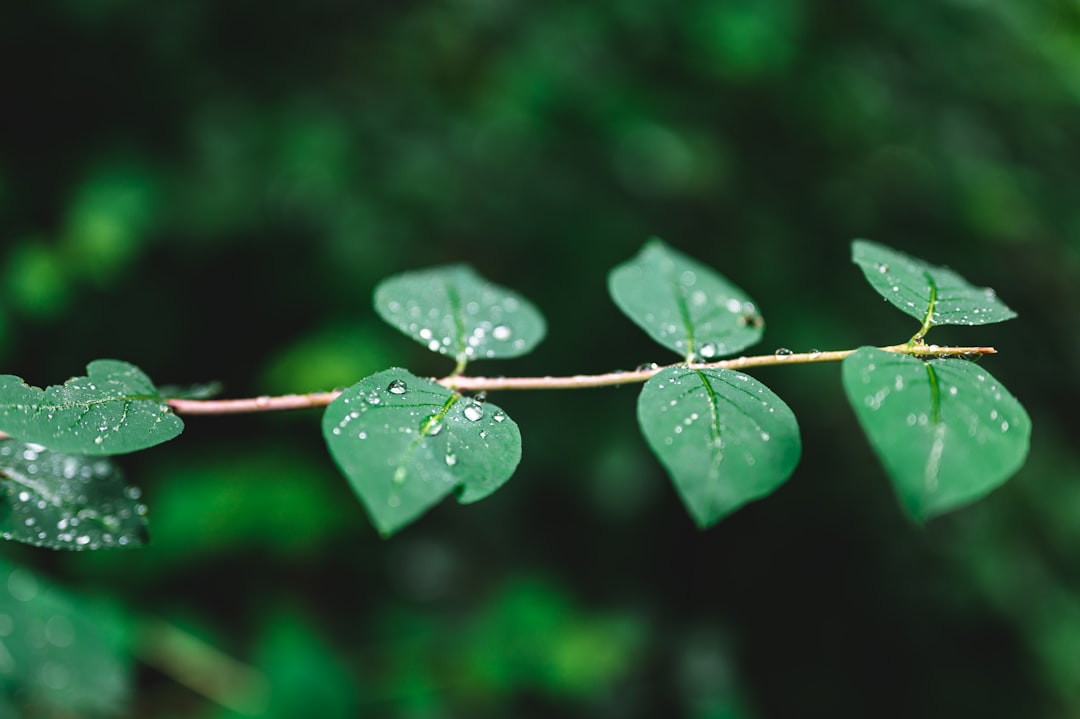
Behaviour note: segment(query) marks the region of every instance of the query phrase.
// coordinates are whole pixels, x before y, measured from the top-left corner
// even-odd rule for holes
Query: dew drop
[[[505,414],[501,411],[497,411],[491,418],[496,422],[503,422],[506,418]]]
[[[508,340],[512,335],[512,331],[507,325],[497,325],[492,331],[492,336],[495,340],[504,341]]]
[[[392,394],[400,396],[405,394],[408,388],[406,382],[400,379],[394,379],[387,387],[387,391]]]
[[[705,359],[710,359],[716,357],[719,353],[719,346],[714,342],[706,342],[701,347],[699,353],[700,356]]]
[[[135,486],[128,486],[122,491],[125,497],[131,500],[137,500],[141,498],[142,493],[140,488]]]
[[[98,435],[94,439],[94,443],[98,445],[102,444],[104,439],[103,436]]]
[[[442,431],[443,427],[443,423],[434,419],[428,423],[426,427],[426,434],[431,437],[438,435]]]
[[[878,265],[877,269],[879,273],[884,274],[888,273],[889,269],[888,265],[883,263]]]
[[[785,357],[793,355],[793,351],[787,348],[782,347],[777,349],[774,353],[776,357]]]
[[[822,351],[818,349],[814,348],[809,350],[809,358],[815,358],[819,357],[822,353]]]
[[[471,401],[463,408],[463,413],[466,419],[476,422],[482,418],[484,413],[483,406]]]
[[[445,461],[448,466],[452,467],[456,465],[457,459],[456,455],[452,453],[445,454]]]
[[[395,471],[393,478],[393,482],[400,484],[405,481],[407,472],[405,466],[399,466]]]

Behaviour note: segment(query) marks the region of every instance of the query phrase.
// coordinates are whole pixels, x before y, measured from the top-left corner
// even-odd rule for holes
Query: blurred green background
[[[13,667],[20,604],[48,589],[75,617],[29,637],[58,651],[0,697],[0,716],[192,718],[261,717],[903,717],[1080,717],[1080,491],[1074,409],[1080,402],[1080,5],[1074,0],[834,0],[615,0],[605,3],[448,0],[388,3],[45,0],[0,8],[0,369],[39,385],[59,383],[101,356],[132,361],[162,385],[221,380],[227,397],[331,389],[392,365],[439,376],[451,365],[378,322],[370,304],[373,286],[387,274],[457,260],[535,300],[550,321],[547,341],[521,361],[474,364],[476,373],[585,373],[674,360],[619,314],[606,294],[606,273],[654,234],[721,271],[756,299],[767,321],[765,352],[904,342],[918,325],[879,300],[849,260],[850,239],[867,236],[991,286],[1021,317],[1002,326],[934,329],[931,342],[998,346],[984,365],[1026,405],[1035,423],[1031,458],[1018,476],[983,501],[918,529],[905,520],[842,395],[837,365],[756,371],[792,407],[802,426],[805,459],[784,489],[699,533],[636,430],[635,388],[498,396],[523,429],[524,459],[512,482],[474,507],[447,502],[389,541],[380,540],[324,450],[316,413],[191,419],[178,442],[118,460],[151,509],[149,548],[70,555],[5,543],[0,561],[0,675]],[[111,685],[107,703],[80,695],[92,676],[98,697]]]

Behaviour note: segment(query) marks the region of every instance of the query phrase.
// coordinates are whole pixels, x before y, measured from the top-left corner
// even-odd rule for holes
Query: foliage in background
[[[848,237],[869,236],[918,256],[944,260],[999,291],[1023,319],[986,333],[935,328],[936,342],[991,340],[1001,350],[991,369],[1027,407],[1038,430],[1025,470],[983,502],[915,531],[900,519],[866,444],[842,440],[856,430],[833,367],[759,374],[803,421],[804,455],[795,476],[762,507],[748,507],[705,535],[697,533],[635,434],[635,395],[599,389],[571,412],[557,395],[499,398],[511,415],[534,417],[534,446],[525,475],[483,504],[434,509],[416,534],[379,541],[306,428],[312,418],[216,419],[190,424],[182,444],[117,460],[143,487],[153,540],[144,550],[63,556],[4,543],[5,563],[45,584],[65,583],[72,606],[99,595],[131,616],[157,617],[252,667],[271,689],[262,715],[517,716],[1062,716],[1080,708],[1078,581],[1080,464],[1068,429],[1080,389],[1080,260],[1077,242],[1077,12],[1068,2],[911,5],[860,0],[839,3],[621,0],[603,5],[448,0],[399,6],[313,2],[278,5],[58,0],[5,7],[0,56],[11,72],[0,153],[0,354],[4,369],[38,387],[79,373],[93,357],[124,357],[162,383],[221,379],[228,395],[331,389],[395,364],[433,375],[444,366],[370,319],[369,297],[379,279],[424,264],[469,261],[485,276],[507,279],[544,309],[552,325],[544,346],[513,365],[523,374],[607,371],[653,359],[650,343],[628,323],[611,321],[602,281],[614,257],[630,257],[649,232],[663,236],[741,283],[769,318],[765,342],[798,350],[887,342],[910,328],[870,303],[846,264]],[[130,641],[140,657],[129,716],[218,717],[230,712],[148,660],[173,644],[138,623]],[[595,673],[569,673],[560,657],[585,655]],[[500,673],[511,646],[523,659]]]

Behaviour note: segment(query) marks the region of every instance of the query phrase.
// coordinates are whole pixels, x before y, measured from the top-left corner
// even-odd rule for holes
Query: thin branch
[[[664,366],[652,366],[632,371],[619,371],[590,375],[523,377],[493,377],[450,375],[435,381],[449,388],[468,391],[580,389],[617,386],[644,382],[665,368]],[[324,407],[329,404],[339,395],[339,391],[237,399],[211,400],[172,399],[167,401],[176,413],[183,414],[216,415]],[[714,368],[737,369],[776,365],[805,364],[840,361],[856,350],[841,350],[742,357],[714,362],[690,364],[691,368]],[[948,347],[921,343],[912,345],[905,344],[881,347],[882,350],[925,358],[964,357],[969,359],[997,352],[993,347]]]
[[[196,415],[216,415],[248,413],[322,407],[329,405],[340,394],[339,390],[306,394],[294,394],[278,396],[262,396],[253,398],[210,400],[170,399],[166,402],[178,413]]]
[[[245,715],[262,715],[270,705],[270,683],[260,671],[225,654],[218,649],[189,633],[165,621],[154,619],[146,619],[138,624],[134,648],[136,654],[146,663],[153,666],[183,685],[226,708]]]

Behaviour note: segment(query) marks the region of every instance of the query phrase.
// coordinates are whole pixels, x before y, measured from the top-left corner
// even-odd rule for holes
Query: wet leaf
[[[121,615],[105,606],[61,592],[30,571],[0,560],[0,691],[6,690],[15,705],[28,709],[27,716],[88,716],[117,715],[129,699],[131,679],[130,655],[122,647],[127,627]]]
[[[14,440],[0,440],[0,537],[54,549],[79,550],[140,546],[146,542],[146,506],[139,502],[140,490],[126,483],[118,467],[107,459],[66,454],[52,451],[35,444],[27,444]]]
[[[349,388],[328,406],[323,418],[323,432],[331,454],[366,507],[378,531],[385,536],[398,531],[456,489],[463,504],[479,500],[494,492],[510,477],[520,460],[521,440],[517,425],[497,406],[465,397],[432,381],[416,377],[403,369],[395,368],[374,374]]]
[[[1028,451],[1032,423],[1020,403],[984,369],[973,362],[957,359],[922,360],[865,346],[843,361],[843,383],[849,399],[862,426],[891,479],[903,507],[915,520],[923,520],[972,502],[1002,484],[1022,466]]]
[[[671,248],[658,239],[651,239],[634,258],[614,268],[608,278],[609,292],[621,311],[648,333],[655,341],[681,355],[707,361],[733,354],[761,340],[764,323],[750,298],[713,269]]]
[[[1017,315],[1001,301],[991,289],[977,287],[947,268],[932,265],[876,243],[857,239],[852,245],[852,261],[859,265],[871,286],[888,301],[902,311],[926,324],[927,328],[937,325],[979,325],[1000,322],[1013,318]]]
[[[768,495],[786,481],[797,465],[801,452],[801,444],[796,419],[786,404],[756,379],[742,373],[724,369],[691,370],[684,367],[668,367],[645,383],[638,402],[638,419],[646,439],[669,473],[687,509],[700,527],[708,527],[748,502]]]
[[[482,358],[508,358],[522,355],[532,350],[546,335],[545,319],[534,305],[518,293],[490,282],[465,265],[451,265],[403,273],[382,281],[375,290],[375,309],[384,320],[433,351],[452,357],[461,362]]]
[[[0,375],[0,430],[19,440],[43,445],[55,451],[91,455],[107,455],[127,453],[157,445],[179,436],[184,423],[172,412],[148,377],[134,365],[114,360],[96,360],[87,366],[87,376],[69,379],[64,385],[51,386],[45,389],[30,386],[13,375]]]

